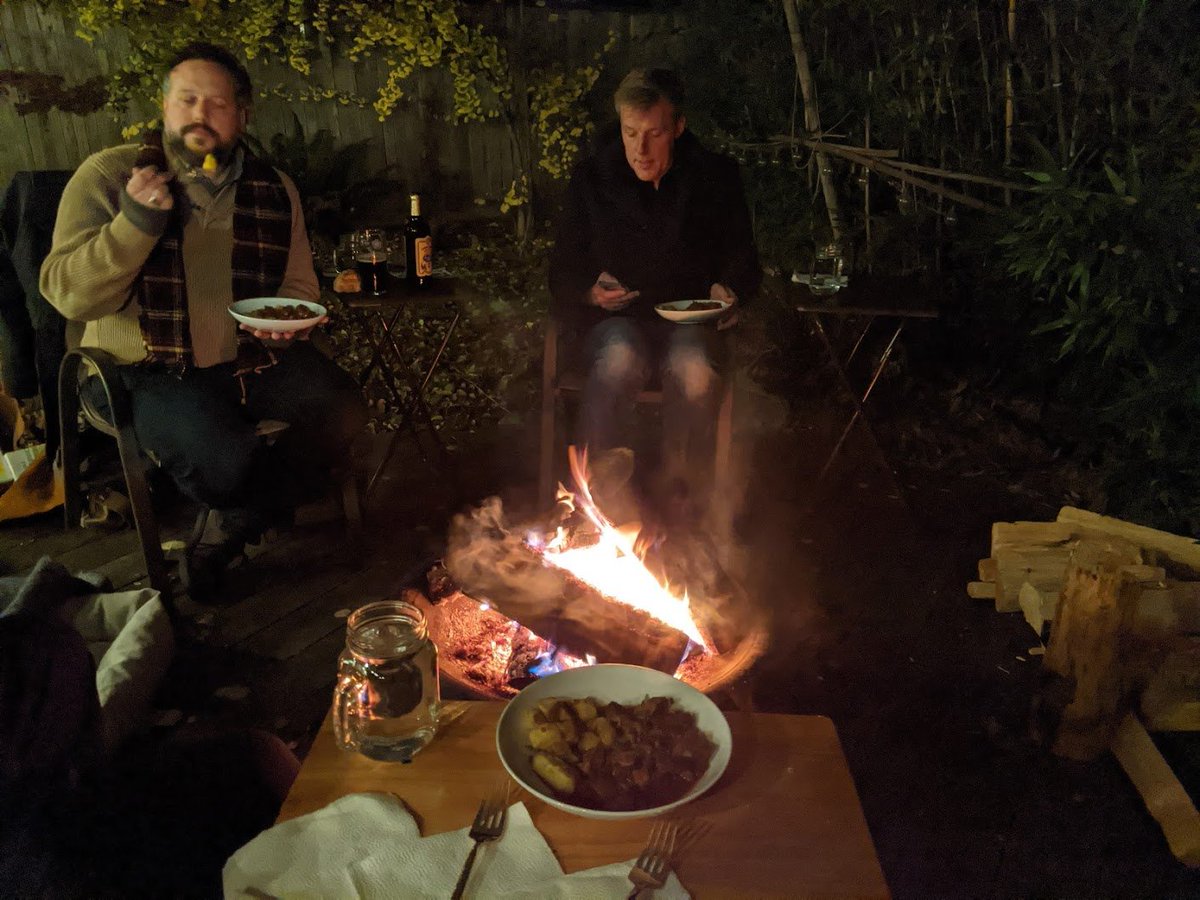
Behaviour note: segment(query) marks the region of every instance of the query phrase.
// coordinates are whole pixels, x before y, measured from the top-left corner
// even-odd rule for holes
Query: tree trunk
[[[821,132],[820,118],[813,79],[809,63],[807,50],[800,27],[800,21],[796,0],[782,0],[786,18],[798,77],[805,109],[805,130],[810,138],[817,139]],[[831,235],[834,242],[840,244],[842,229],[838,200],[830,166],[827,155],[820,151],[815,151],[819,177],[830,223]]]

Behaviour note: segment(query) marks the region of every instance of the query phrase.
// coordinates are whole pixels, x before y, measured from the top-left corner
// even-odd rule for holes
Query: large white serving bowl
[[[523,787],[553,807],[584,817],[600,819],[633,819],[657,815],[682,805],[702,795],[718,781],[729,763],[732,747],[730,728],[724,714],[701,692],[674,677],[652,669],[632,665],[602,664],[565,670],[546,677],[527,687],[508,703],[497,724],[496,741],[500,759],[511,776]],[[532,752],[527,743],[528,715],[540,700],[551,698],[574,698],[593,697],[600,701],[634,705],[646,698],[659,696],[674,699],[676,706],[693,714],[699,729],[711,739],[716,747],[707,770],[685,795],[668,804],[644,809],[621,811],[598,810],[577,806],[560,800],[533,770],[531,764]]]
[[[236,301],[227,308],[235,320],[257,330],[278,333],[290,333],[314,326],[328,313],[323,305],[310,301],[288,298],[262,297]],[[300,306],[312,313],[307,319],[277,319],[265,318],[255,315],[258,311],[270,306]]]

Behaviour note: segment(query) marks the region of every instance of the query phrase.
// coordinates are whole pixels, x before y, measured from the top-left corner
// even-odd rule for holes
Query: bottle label
[[[433,268],[432,261],[432,238],[427,236],[414,239],[414,255],[416,266],[416,276],[421,277],[428,277],[432,275]]]

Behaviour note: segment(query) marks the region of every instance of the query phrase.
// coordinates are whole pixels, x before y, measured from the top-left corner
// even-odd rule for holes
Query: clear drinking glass
[[[832,242],[817,246],[814,254],[809,283],[809,287],[813,294],[827,296],[836,293],[843,284],[843,273],[844,263],[840,247],[837,243]]]
[[[405,259],[405,253],[404,238],[402,233],[389,233],[387,245],[388,253],[387,269],[390,277],[403,281],[407,270]]]
[[[424,614],[411,603],[389,600],[372,603],[355,610],[348,619],[346,645],[339,660],[337,682],[334,694],[334,722],[336,738],[342,749],[357,751],[373,759],[407,762],[435,737],[440,707],[437,649],[428,636]]]
[[[356,263],[357,250],[356,241],[356,234],[342,234],[333,251],[333,263],[335,271],[335,276],[339,272],[355,268]]]

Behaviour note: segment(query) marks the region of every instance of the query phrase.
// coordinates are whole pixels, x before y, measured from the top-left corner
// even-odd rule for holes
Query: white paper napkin
[[[313,813],[274,826],[253,839],[230,858],[223,869],[224,897],[332,898],[337,899],[449,898],[471,847],[468,828],[422,838],[414,820],[396,796],[379,793],[350,794]],[[564,875],[549,846],[533,824],[522,802],[509,807],[505,832],[499,840],[480,846],[466,890],[466,897],[545,898],[584,900],[626,897],[633,888],[627,877],[634,860]],[[673,900],[689,897],[673,873],[664,887],[648,896]]]

